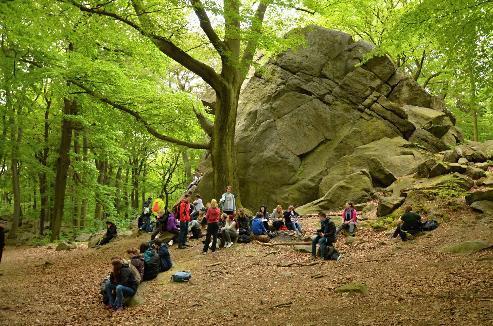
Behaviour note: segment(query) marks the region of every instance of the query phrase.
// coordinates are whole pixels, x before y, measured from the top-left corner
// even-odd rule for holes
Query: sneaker
[[[229,248],[234,244],[232,242],[228,242],[225,246],[225,248]]]
[[[169,246],[172,246],[174,242],[172,241],[174,240],[170,240],[168,243]]]
[[[203,251],[202,254],[205,255],[207,254],[207,251]]]
[[[339,255],[336,260],[336,261],[340,261],[342,259],[343,255],[341,254],[339,254]]]

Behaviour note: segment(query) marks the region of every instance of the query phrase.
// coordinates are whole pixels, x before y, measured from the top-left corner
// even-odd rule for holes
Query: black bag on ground
[[[239,235],[237,242],[240,243],[248,243],[252,241],[250,240],[252,240],[250,235],[244,234],[240,234],[242,235]]]
[[[439,224],[438,223],[436,220],[429,220],[431,221],[427,221],[423,224],[422,229],[424,231],[431,231],[437,228]]]

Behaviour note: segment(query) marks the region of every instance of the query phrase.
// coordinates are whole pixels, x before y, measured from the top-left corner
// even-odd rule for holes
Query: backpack
[[[135,279],[138,285],[139,284],[141,283],[141,276],[139,272],[135,266],[130,262],[132,261],[126,261],[123,263],[127,265],[134,276]]]
[[[431,221],[427,221],[423,224],[422,229],[424,231],[431,231],[437,228],[438,226],[438,222],[434,220],[429,220]]]
[[[188,282],[191,278],[191,273],[186,271],[181,271],[174,273],[171,277],[171,281],[176,282]]]
[[[241,234],[238,238],[237,242],[240,243],[247,243],[251,242],[251,238],[250,235],[245,234]]]
[[[143,279],[148,280],[152,279],[156,277],[160,270],[160,259],[158,254],[151,248],[148,248],[144,253],[144,275]]]

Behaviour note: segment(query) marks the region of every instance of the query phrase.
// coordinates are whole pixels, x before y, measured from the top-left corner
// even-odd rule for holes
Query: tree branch
[[[213,115],[215,112],[216,106],[216,102],[210,102],[203,100],[201,100],[203,106],[206,107],[207,114],[208,113]]]
[[[225,45],[220,39],[217,34],[214,30],[211,23],[203,4],[200,0],[190,0],[194,11],[200,22],[200,26],[214,47],[222,58],[225,54]]]
[[[134,111],[123,105],[115,102],[105,97],[79,82],[75,80],[70,80],[71,83],[79,87],[84,90],[90,95],[104,103],[108,104],[118,110],[126,113],[134,117],[138,122],[142,123],[148,132],[155,137],[164,141],[178,145],[190,148],[201,149],[209,149],[211,144],[206,144],[194,143],[181,140],[177,139],[173,137],[167,136],[160,133],[155,129],[141,116],[139,112]]]
[[[268,5],[266,1],[261,1],[258,6],[254,16],[252,19],[251,24],[250,33],[253,34],[251,39],[248,42],[244,51],[242,59],[241,65],[245,70],[242,76],[244,79],[248,72],[248,68],[253,60],[253,57],[257,48],[259,37],[262,31],[262,27],[265,15]]]
[[[443,71],[439,71],[439,72],[433,74],[428,77],[425,81],[423,85],[423,88],[426,88],[431,80],[436,77],[437,77],[441,74],[442,74]]]
[[[211,122],[200,112],[194,108],[193,108],[195,115],[201,127],[206,133],[209,137],[212,137],[213,131],[214,126],[212,122]]]
[[[115,13],[104,10],[100,8],[95,8],[86,6],[74,0],[61,0],[69,3],[80,9],[81,11],[102,16],[110,17],[131,27],[147,38],[152,41],[161,52],[186,68],[199,76],[215,90],[219,91],[223,84],[222,78],[219,76],[213,68],[194,58],[186,52],[164,37],[155,34],[136,23]],[[141,22],[146,20],[145,15],[138,15],[145,10],[142,10],[137,7],[136,12]]]

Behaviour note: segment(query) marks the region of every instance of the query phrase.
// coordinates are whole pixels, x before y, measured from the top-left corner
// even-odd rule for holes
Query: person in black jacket
[[[317,256],[316,251],[316,247],[318,243],[320,246],[320,256],[325,259],[327,256],[327,251],[328,247],[332,247],[332,245],[336,240],[336,227],[333,221],[327,218],[325,212],[319,212],[318,214],[321,224],[321,228],[317,231],[317,235],[312,241],[312,256],[315,257]]]
[[[160,259],[158,254],[153,246],[146,242],[145,242],[140,245],[140,251],[143,255],[144,261],[144,272],[142,280],[145,281],[151,280],[157,277],[157,276],[160,271]]]
[[[136,293],[138,285],[132,272],[128,266],[123,265],[122,259],[118,257],[114,257],[112,260],[113,271],[110,275],[110,282],[106,283],[105,290],[107,297],[109,298],[108,307],[117,310],[123,309],[124,298],[133,296]]]
[[[163,241],[159,239],[155,239],[154,242],[155,248],[158,253],[160,261],[160,272],[164,272],[169,270],[172,266],[172,263],[168,247],[166,243],[162,242]]]
[[[4,220],[0,220],[0,263],[2,259],[2,256],[5,244],[5,229],[7,222]]]
[[[116,226],[113,222],[109,221],[106,221],[106,224],[107,228],[105,236],[100,240],[98,245],[102,246],[110,242],[110,240],[117,236],[117,230]]]

